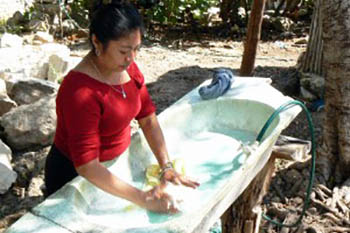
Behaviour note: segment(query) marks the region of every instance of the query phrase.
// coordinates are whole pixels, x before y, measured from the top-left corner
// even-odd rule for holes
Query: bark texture
[[[240,69],[240,76],[250,76],[254,68],[257,49],[258,43],[260,39],[261,33],[261,28],[263,16],[266,0],[254,0],[248,25],[247,38],[244,44],[244,50],[242,62]]]
[[[322,29],[321,4],[321,0],[314,0],[315,5],[309,35],[310,35],[308,44],[306,52],[303,57],[299,66],[299,71],[303,73],[311,73],[316,74],[323,77],[324,73],[322,64],[323,60],[323,48]]]
[[[346,178],[350,176],[350,1],[346,0],[322,0],[322,13],[324,49],[324,53],[323,66],[325,70],[325,109],[326,113],[323,132],[323,139],[322,146],[320,151],[321,159],[331,161],[334,166],[336,182],[341,182]]]

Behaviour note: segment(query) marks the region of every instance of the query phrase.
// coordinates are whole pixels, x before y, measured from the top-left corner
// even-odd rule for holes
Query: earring
[[[100,56],[100,51],[97,49],[95,49],[95,52],[96,56]]]

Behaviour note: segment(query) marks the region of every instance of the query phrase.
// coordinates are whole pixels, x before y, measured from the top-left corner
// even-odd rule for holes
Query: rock
[[[14,170],[17,172],[18,176],[16,184],[22,187],[26,187],[33,176],[34,170],[36,166],[35,152],[28,152],[24,154],[19,158],[18,157],[15,163]]]
[[[40,31],[39,31],[35,33],[34,40],[38,40],[44,43],[50,43],[54,42],[54,40],[53,36],[46,32]]]
[[[16,180],[17,176],[16,172],[13,171],[10,162],[12,158],[11,157],[12,152],[9,147],[0,140],[0,175],[1,173],[0,180],[0,194],[4,194],[11,186]]]
[[[7,93],[6,84],[6,83],[4,79],[0,77],[0,94],[5,94]],[[0,75],[5,78],[5,74],[3,73]]]
[[[44,178],[41,174],[40,176],[35,177],[31,179],[28,189],[27,194],[30,197],[36,197],[43,196],[43,190],[45,185],[44,182]]]
[[[48,74],[48,67],[49,57],[53,54],[63,57],[69,57],[70,53],[70,50],[67,46],[55,43],[46,43],[39,46],[28,45],[24,45],[21,49],[9,48],[4,48],[0,49],[0,72],[19,73],[23,73],[25,77],[32,77],[42,79],[46,79]]]
[[[18,176],[16,183],[17,185],[22,187],[26,187],[30,186],[31,179],[34,177],[42,176],[45,166],[46,157],[49,151],[45,148],[44,150],[28,152],[21,155],[17,155],[14,166],[14,170],[17,172]],[[51,147],[47,147],[48,149]]]
[[[319,99],[323,99],[324,95],[324,89],[325,81],[324,77],[320,76],[316,74],[308,73],[300,73],[300,85],[305,89],[314,95]]]
[[[24,21],[24,17],[22,13],[20,11],[16,11],[12,17],[7,20],[7,24],[13,27],[23,22]]]
[[[57,92],[59,86],[56,84],[52,82],[33,78],[32,79],[22,80],[14,84],[9,95],[18,105],[31,104],[40,99],[46,96],[48,96],[52,94]]]
[[[300,94],[302,98],[303,99],[307,101],[313,101],[318,99],[317,96],[313,95],[313,94],[303,87],[301,85],[300,90]]]
[[[12,109],[16,108],[17,106],[16,102],[15,102],[11,99],[10,99],[6,93],[0,93],[0,116],[8,112]]]
[[[245,18],[247,13],[245,9],[243,7],[239,7],[238,10],[237,14],[242,18]]]
[[[70,70],[74,67],[80,62],[82,58],[78,57],[65,57],[54,54],[50,56],[49,61],[49,68],[47,77],[49,81],[56,82],[64,77],[67,73]]]
[[[12,48],[19,49],[22,47],[23,43],[23,39],[17,35],[12,34],[8,33],[5,33],[1,36],[0,41],[0,48],[4,48],[8,47]]]
[[[48,58],[53,54],[55,54],[64,57],[68,57],[70,54],[70,49],[66,46],[62,44],[54,43],[47,43],[40,46],[40,50],[44,51],[49,54],[47,54],[47,58]]]
[[[37,19],[32,19],[27,25],[28,29],[31,31],[35,32],[42,31],[44,32],[48,31],[49,27],[49,26],[45,21]]]
[[[32,104],[22,105],[3,115],[0,120],[0,124],[4,129],[4,133],[9,146],[19,150],[33,146],[43,146],[50,145],[53,141],[56,124],[55,99],[55,94],[41,99]]]
[[[6,92],[7,94],[11,93],[13,87],[15,83],[16,83],[21,80],[26,80],[25,75],[23,72],[16,73],[6,72],[1,72],[0,74],[0,78],[4,80],[6,85]]]
[[[294,23],[290,18],[286,17],[271,17],[271,24],[275,30],[282,32],[291,30]]]
[[[66,19],[68,20],[64,20],[62,23],[63,31],[66,33],[70,34],[76,31],[77,29],[75,21],[72,19]]]

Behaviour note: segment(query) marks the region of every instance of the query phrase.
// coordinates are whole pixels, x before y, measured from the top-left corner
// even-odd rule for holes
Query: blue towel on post
[[[226,69],[219,69],[214,71],[212,82],[209,85],[201,87],[199,90],[199,93],[202,99],[206,100],[216,98],[224,94],[230,89],[231,85],[234,80],[234,76],[230,70]]]

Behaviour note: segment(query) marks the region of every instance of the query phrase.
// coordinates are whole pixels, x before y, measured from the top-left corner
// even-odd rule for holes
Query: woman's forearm
[[[90,182],[99,188],[111,194],[133,202],[138,205],[144,207],[144,192],[134,187],[123,181],[114,175],[96,159],[88,163],[78,167],[76,169],[79,175],[83,176],[85,178]]]
[[[166,194],[160,193],[158,194],[158,198],[155,194],[156,189],[145,192],[138,189],[121,180],[115,176],[96,159],[76,168],[77,172],[97,187],[111,194],[122,198],[130,201],[141,207],[152,211],[164,213],[174,213],[178,210],[171,204],[172,200],[170,196]]]
[[[168,154],[164,137],[161,129],[159,123],[155,114],[150,115],[150,116],[143,118],[139,120],[139,124],[145,136],[148,143],[158,162],[161,167],[164,167],[166,163],[170,161],[169,158]]]
[[[139,121],[140,126],[143,131],[149,145],[157,160],[159,164],[162,169],[162,179],[177,184],[181,184],[190,187],[195,188],[199,186],[199,183],[183,176],[179,174],[173,169],[166,169],[168,168],[172,168],[172,166],[168,167],[167,163],[171,161],[170,160],[168,154],[164,137],[158,121],[156,116],[157,115],[153,114],[149,116],[141,119]]]

